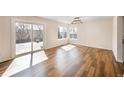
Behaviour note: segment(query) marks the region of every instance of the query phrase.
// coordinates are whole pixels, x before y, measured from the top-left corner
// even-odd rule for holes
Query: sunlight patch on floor
[[[31,67],[48,59],[48,58],[45,53],[44,51],[39,51],[41,52],[37,52],[32,55],[30,54],[23,56],[17,58],[13,60],[13,61],[7,69],[3,74],[2,76],[6,77],[11,76],[22,71]]]
[[[77,46],[71,45],[67,45],[60,48],[65,49],[63,50],[68,51],[76,47]]]

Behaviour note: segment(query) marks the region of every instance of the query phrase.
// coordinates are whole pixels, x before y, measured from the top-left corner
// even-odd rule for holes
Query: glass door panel
[[[33,24],[33,51],[42,49],[43,47],[43,25],[41,25]]]
[[[32,35],[31,24],[21,23],[22,22],[17,22],[16,25],[16,55],[26,53],[31,51],[31,42],[32,40],[31,39]]]

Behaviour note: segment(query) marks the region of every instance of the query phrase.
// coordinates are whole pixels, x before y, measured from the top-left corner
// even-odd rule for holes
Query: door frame
[[[33,21],[28,19],[28,20],[24,20],[24,19],[13,18],[11,19],[11,24],[13,25],[11,26],[12,28],[11,29],[12,30],[12,34],[11,33],[12,41],[11,41],[11,49],[13,50],[11,52],[12,53],[12,58],[13,58],[31,53],[37,52],[45,49],[45,24],[41,23],[41,22],[36,22],[36,21]],[[38,50],[34,50],[34,51],[32,51],[33,48],[31,50],[30,52],[26,52],[26,53],[18,54],[18,55],[16,54],[16,28],[15,27],[16,27],[16,24],[17,22],[20,22],[20,23],[27,23],[27,24],[31,24],[32,25],[32,24],[36,24],[36,25],[43,25],[43,31],[42,34],[43,34],[43,48]],[[33,44],[31,45],[31,47],[34,47],[32,46]],[[33,28],[33,26],[31,26]],[[32,35],[34,34],[32,33]],[[32,41],[31,43],[33,43]],[[33,30],[33,29],[32,29]],[[33,32],[33,31],[32,32]]]

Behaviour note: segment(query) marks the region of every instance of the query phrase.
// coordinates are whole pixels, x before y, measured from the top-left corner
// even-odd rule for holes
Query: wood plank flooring
[[[14,77],[122,77],[124,73],[124,64],[116,62],[114,57],[112,51],[108,50],[93,48],[88,47],[84,46],[76,45],[76,47],[68,51],[66,51],[60,47],[53,48],[45,50],[46,55],[48,58],[46,61],[42,62],[28,68],[13,75],[11,76]],[[2,76],[2,75],[10,65],[12,62],[13,61],[9,61],[0,64],[0,76]],[[26,63],[26,58],[25,61]]]

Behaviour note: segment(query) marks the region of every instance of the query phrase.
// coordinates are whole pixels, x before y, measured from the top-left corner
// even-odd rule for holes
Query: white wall
[[[113,18],[113,33],[112,44],[112,48],[114,55],[117,61],[117,16],[116,16],[114,17]]]
[[[91,21],[89,21],[81,25],[77,26],[78,30],[78,36],[77,40],[70,40],[70,43],[78,44],[87,46],[92,47],[107,49],[112,50],[112,18],[108,19]]]
[[[7,60],[9,60],[11,57],[11,46],[10,42],[11,36],[10,35],[11,31],[10,27],[11,29],[11,23],[10,25],[11,18],[9,17],[2,17],[1,15],[0,20],[0,62]]]
[[[124,15],[123,18],[123,23],[122,28],[123,26],[122,37],[122,43],[123,41],[122,45],[122,49],[123,53],[122,51],[123,62],[124,60],[124,41],[123,43],[124,39]]]
[[[124,24],[123,17],[119,16],[117,18],[117,16],[113,18],[113,52],[117,61],[117,62],[121,62],[122,64],[123,60],[123,42],[122,44],[123,37],[123,33],[124,29],[123,26]]]
[[[67,39],[59,40],[58,39],[58,26],[68,26],[65,24],[54,21],[46,19],[39,17],[23,17],[25,16],[21,17],[20,16],[18,17],[0,17],[0,62],[8,60],[14,57],[15,57],[15,29],[14,25],[15,27],[15,22],[17,21],[28,22],[35,23],[44,24],[45,28],[44,33],[44,47],[45,49],[50,48],[57,46],[66,44],[68,40]]]
[[[124,26],[123,21],[123,17],[122,16],[118,16],[117,19],[117,61],[119,62],[123,62],[123,54],[122,56],[123,50],[122,51],[123,48],[123,42],[122,44],[123,36],[123,24]]]

